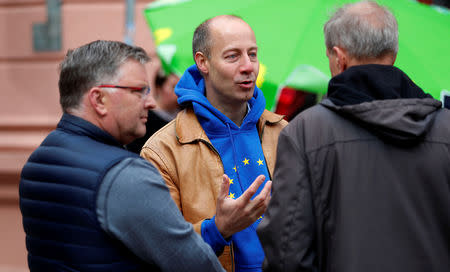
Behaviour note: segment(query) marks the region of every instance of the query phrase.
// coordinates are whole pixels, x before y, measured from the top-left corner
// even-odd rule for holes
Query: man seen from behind
[[[393,65],[397,56],[398,42],[397,20],[388,9],[370,0],[346,5],[336,11],[324,26],[326,50],[332,76],[328,88],[327,99],[296,117],[281,133],[278,146],[272,199],[258,231],[266,256],[264,271],[340,271],[344,272],[407,271],[412,272],[427,271],[444,272],[450,270],[450,200],[449,196],[450,170],[450,112],[418,86],[403,72]]]

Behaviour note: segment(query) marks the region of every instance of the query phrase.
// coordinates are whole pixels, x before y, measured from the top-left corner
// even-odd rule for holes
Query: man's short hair
[[[203,53],[208,59],[210,56],[210,46],[211,41],[209,35],[209,25],[212,19],[212,18],[206,20],[197,27],[194,32],[192,44],[193,56],[195,59],[195,55],[198,51],[199,52]]]
[[[396,55],[398,50],[398,24],[393,14],[385,7],[379,5],[375,2],[371,1],[362,1],[357,3],[347,4],[337,10],[324,26],[325,41],[327,49],[330,50],[335,46],[343,48],[348,52],[350,56],[357,59],[376,58],[382,57],[388,54]],[[359,9],[353,9],[359,4],[367,4],[367,8]]]
[[[78,108],[83,95],[91,88],[97,85],[104,84],[113,84],[116,78],[122,64],[131,59],[144,64],[148,62],[149,58],[144,49],[116,41],[110,41],[98,40],[69,51],[60,65],[60,75],[59,82],[60,102],[63,112],[67,112],[69,109]]]
[[[212,40],[211,40],[209,28],[211,21],[218,17],[217,15],[216,17],[210,18],[206,20],[197,27],[194,32],[192,44],[193,56],[195,60],[195,55],[198,51],[199,52],[203,53],[207,58],[210,58],[211,48],[212,44]],[[227,18],[232,19],[238,19],[243,21],[244,20],[240,17],[235,15],[222,15]]]

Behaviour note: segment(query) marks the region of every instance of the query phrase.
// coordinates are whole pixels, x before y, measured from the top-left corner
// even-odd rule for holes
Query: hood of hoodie
[[[240,130],[252,129],[257,122],[265,108],[265,100],[262,92],[256,85],[253,96],[248,102],[251,109],[239,127],[225,115],[211,105],[205,95],[205,90],[204,79],[194,64],[188,68],[180,79],[175,88],[175,92],[178,97],[178,103],[182,106],[192,105],[197,116],[204,130],[209,134],[217,135],[224,134],[229,134],[228,127],[233,131]]]
[[[404,73],[398,68],[392,66],[371,64],[351,67],[342,73],[332,78],[329,83],[327,99],[320,103],[326,107],[347,118],[351,119],[379,136],[383,139],[395,144],[406,145],[414,144],[420,141],[433,123],[436,113],[441,107],[441,102],[434,99],[419,87]]]

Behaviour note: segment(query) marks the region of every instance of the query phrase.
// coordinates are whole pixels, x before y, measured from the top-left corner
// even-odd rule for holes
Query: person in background
[[[22,171],[19,189],[21,209],[28,253],[28,264],[31,271],[223,271],[220,263],[212,250],[183,218],[170,196],[169,192],[156,168],[137,155],[124,149],[124,145],[145,134],[145,124],[148,110],[156,105],[149,93],[149,84],[145,64],[150,60],[142,48],[113,41],[95,41],[68,52],[60,67],[59,90],[63,115],[55,130],[51,132],[29,158]]]
[[[324,27],[326,51],[332,76],[328,88],[328,98],[297,116],[281,133],[278,146],[272,198],[264,218],[257,231],[266,255],[263,271],[343,271],[347,272],[366,271],[431,271],[442,272],[450,270],[450,193],[450,111],[441,107],[441,102],[428,95],[403,72],[394,66],[398,48],[398,29],[396,19],[388,9],[370,0],[345,5],[334,13]]]
[[[141,155],[155,165],[164,178],[173,198],[187,221],[193,223],[195,229],[220,257],[221,262],[228,271],[260,271],[264,254],[255,231],[270,200],[271,176],[275,163],[275,153],[279,133],[286,123],[281,116],[265,110],[265,101],[262,91],[255,86],[259,70],[258,49],[254,33],[250,26],[239,17],[228,15],[221,15],[205,21],[195,29],[193,40],[193,55],[196,64],[186,70],[175,89],[179,102],[184,108],[173,121],[153,135],[142,148]]]
[[[135,153],[139,154],[142,147],[149,138],[153,134],[173,119],[174,119],[179,110],[179,106],[177,102],[177,97],[174,91],[175,86],[179,80],[178,76],[172,73],[167,75],[161,69],[156,75],[154,83],[155,87],[152,91],[153,98],[155,99],[156,107],[148,111],[146,127],[146,134],[130,143],[125,147],[129,150]]]

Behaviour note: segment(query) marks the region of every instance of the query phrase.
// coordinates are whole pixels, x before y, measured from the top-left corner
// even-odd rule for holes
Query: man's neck
[[[224,105],[226,104],[213,105],[214,107],[226,116],[238,126],[242,126],[241,125],[246,115],[248,110],[248,102],[245,102],[245,103],[237,105]]]

